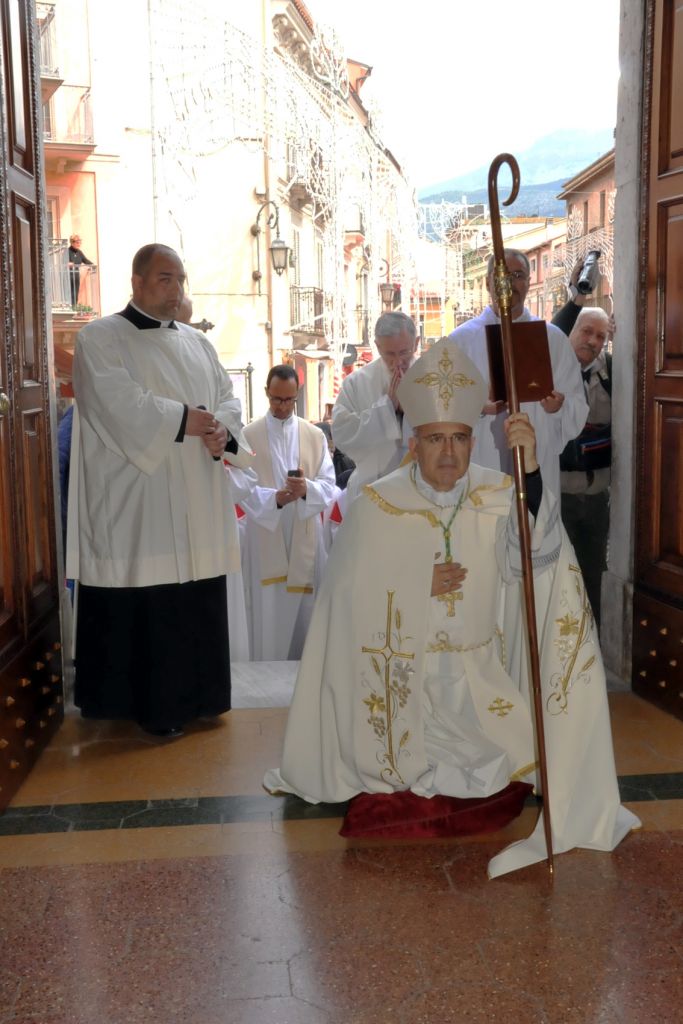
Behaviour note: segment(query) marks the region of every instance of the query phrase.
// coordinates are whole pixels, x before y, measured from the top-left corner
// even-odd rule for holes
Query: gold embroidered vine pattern
[[[409,682],[414,670],[410,663],[415,657],[414,653],[402,652],[404,641],[401,633],[402,619],[400,609],[393,610],[394,591],[387,591],[386,629],[383,635],[384,643],[382,647],[362,647],[362,653],[369,654],[373,670],[382,686],[372,689],[370,696],[362,700],[371,713],[368,722],[385,751],[378,759],[385,765],[380,774],[387,781],[396,781],[405,784],[397,765],[400,754],[410,740],[409,730],[405,730],[396,745],[394,740],[393,725],[401,708],[405,707],[411,692]]]
[[[574,585],[580,605],[580,612],[576,612],[571,608],[567,596],[562,597],[564,605],[569,608],[565,615],[555,620],[557,627],[557,635],[554,641],[562,669],[551,676],[550,685],[553,691],[547,699],[546,706],[549,713],[554,715],[567,713],[570,689],[578,681],[588,682],[588,673],[595,661],[595,655],[591,655],[577,671],[576,666],[581,650],[587,643],[591,643],[590,628],[593,621],[593,614],[580,571],[577,567],[569,564],[569,570],[575,574]]]

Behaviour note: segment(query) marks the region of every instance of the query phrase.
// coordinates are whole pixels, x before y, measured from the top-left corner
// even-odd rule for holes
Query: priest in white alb
[[[475,365],[449,340],[429,349],[406,373],[398,389],[398,398],[415,431],[409,443],[413,461],[367,487],[351,508],[334,542],[305,646],[287,726],[281,769],[268,772],[263,783],[273,793],[290,792],[312,802],[351,801],[347,821],[357,800],[378,807],[366,794],[377,794],[385,823],[395,810],[420,800],[421,827],[432,803],[442,817],[444,797],[481,801],[484,811],[525,782],[537,785],[534,733],[520,611],[521,596],[519,542],[511,479],[470,462],[473,433],[488,391]],[[610,850],[639,822],[619,802],[602,664],[589,603],[561,522],[556,498],[545,486],[537,463],[534,431],[524,413],[508,418],[507,442],[524,448],[541,651],[541,666],[554,850],[557,854],[576,846]],[[541,819],[531,836],[494,857],[489,867],[491,877],[545,858]],[[377,820],[374,835],[389,834]],[[373,822],[364,821],[367,835],[373,835]]]
[[[219,715],[230,708],[230,663],[225,575],[239,568],[239,542],[221,457],[228,450],[234,463],[246,466],[252,458],[242,435],[240,403],[211,343],[200,331],[176,321],[187,280],[182,262],[172,249],[154,242],[137,251],[132,265],[132,300],[123,311],[88,324],[78,335],[72,371],[78,415],[74,418],[69,495],[67,576],[78,580],[75,701],[85,717],[133,719],[151,734],[167,737],[181,736],[184,724],[199,717]]]
[[[529,417],[535,431],[539,463],[541,467],[544,483],[558,500],[560,495],[559,456],[568,442],[578,436],[584,426],[588,412],[579,363],[566,335],[556,326],[546,324],[554,387],[552,393],[539,402],[522,403],[521,408]],[[512,472],[512,462],[504,431],[506,413],[503,402],[487,401],[474,429],[475,443],[473,457],[478,464],[508,473]],[[475,364],[489,388],[489,368],[485,326],[500,323],[493,277],[493,257],[490,257],[486,280],[491,302],[481,314],[457,328],[450,336]],[[524,307],[530,283],[530,266],[526,254],[516,249],[505,249],[505,258],[512,290],[512,304],[511,313],[513,321],[539,320]]]
[[[397,390],[403,376],[415,358],[417,343],[415,324],[404,312],[384,312],[377,321],[375,328],[375,344],[379,354],[378,358],[345,378],[333,409],[331,429],[335,445],[357,465],[348,481],[345,503],[349,505],[359,494],[362,487],[397,468],[407,454],[411,429],[397,396]]]
[[[295,367],[282,364],[269,370],[265,391],[270,406],[266,415],[245,427],[244,435],[254,452],[254,470],[259,482],[239,503],[246,513],[244,565],[251,657],[253,661],[299,660],[312,613],[313,601],[326,559],[322,517],[336,490],[334,467],[328,449],[327,440],[321,429],[294,414],[299,385]]]

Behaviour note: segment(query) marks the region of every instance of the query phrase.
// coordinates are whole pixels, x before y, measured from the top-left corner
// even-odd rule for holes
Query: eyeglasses
[[[418,436],[417,440],[425,442],[429,446],[434,448],[455,446],[466,443],[470,440],[470,435],[462,432],[458,432],[450,435],[439,433]]]
[[[283,398],[266,393],[269,400],[272,404],[279,407],[280,406],[293,403],[296,401],[297,396],[287,397]]]

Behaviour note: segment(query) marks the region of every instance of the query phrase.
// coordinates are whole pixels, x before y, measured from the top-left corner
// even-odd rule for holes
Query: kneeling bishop
[[[521,604],[521,564],[512,479],[471,463],[472,431],[486,400],[486,386],[476,367],[451,340],[437,343],[408,369],[399,387],[399,399],[414,430],[410,462],[366,488],[353,505],[335,540],[308,634],[287,726],[281,770],[267,772],[264,783],[269,792],[291,792],[310,802],[342,802],[359,793],[389,793],[409,789],[421,796],[490,797],[515,780],[537,784],[530,687]],[[611,851],[639,821],[619,803],[602,661],[583,581],[560,521],[557,498],[543,484],[536,458],[535,433],[524,413],[507,419],[507,441],[524,449],[535,581],[553,845],[556,854],[578,846]],[[489,863],[491,878],[545,858],[542,818],[530,837],[506,848]]]

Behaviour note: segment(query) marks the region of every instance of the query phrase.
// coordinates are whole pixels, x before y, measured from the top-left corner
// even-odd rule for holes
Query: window
[[[606,221],[606,192],[601,190],[600,195],[600,213],[599,226],[604,228]]]
[[[57,239],[61,237],[60,228],[59,203],[59,199],[48,195],[46,199],[46,231],[48,239]]]
[[[583,230],[582,232],[584,235],[588,233],[588,208],[589,206],[588,201],[584,201],[583,206]]]
[[[549,257],[547,253],[542,255],[542,265],[544,270],[548,269],[549,261]]]

